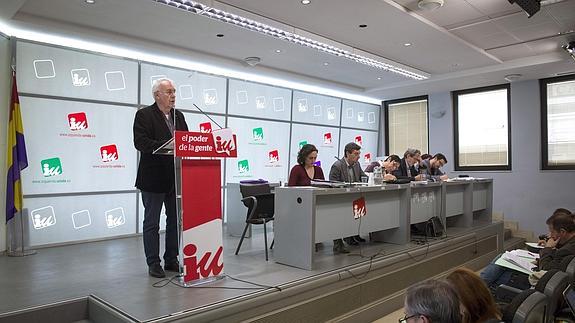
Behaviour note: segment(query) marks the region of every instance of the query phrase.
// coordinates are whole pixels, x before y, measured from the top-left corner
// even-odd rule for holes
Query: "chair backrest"
[[[240,183],[240,191],[242,195],[244,204],[248,209],[248,215],[246,221],[265,218],[273,218],[274,214],[274,197],[271,193],[271,188],[269,183],[259,184],[246,184]],[[245,199],[249,197],[255,197],[255,202],[253,198]]]
[[[560,265],[562,271],[568,274],[569,277],[571,282],[575,282],[575,255],[571,255],[564,258],[563,259]]]
[[[548,305],[547,309],[548,317],[547,322],[554,322],[554,315],[557,310],[560,309],[563,302],[563,291],[566,289],[570,282],[569,276],[564,272],[555,269],[549,271],[543,275],[536,285],[534,289],[546,295],[548,299]]]
[[[533,289],[529,289],[518,294],[504,310],[502,320],[507,323],[538,323],[545,322],[546,315],[547,297],[543,294]]]
[[[255,196],[260,195],[267,194],[271,193],[271,188],[269,184],[270,183],[252,184],[246,184],[240,183],[240,191],[243,198],[250,196]]]

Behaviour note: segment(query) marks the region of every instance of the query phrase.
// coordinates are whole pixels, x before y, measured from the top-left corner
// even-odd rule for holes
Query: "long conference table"
[[[458,179],[441,182],[413,182],[409,184],[386,184],[379,186],[363,186],[340,188],[294,187],[275,187],[274,258],[276,262],[312,271],[314,263],[315,244],[349,236],[370,234],[372,240],[396,244],[408,244],[411,240],[410,225],[425,222],[435,216],[440,218],[444,226],[444,231],[449,231],[450,227],[471,227],[492,222],[493,179]],[[367,211],[365,216],[355,219],[353,211],[353,202],[363,197]]]

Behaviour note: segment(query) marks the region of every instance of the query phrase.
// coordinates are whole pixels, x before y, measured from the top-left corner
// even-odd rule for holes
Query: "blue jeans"
[[[156,193],[141,191],[144,208],[143,237],[145,255],[148,266],[156,264],[160,264],[159,251],[159,224],[162,205],[165,205],[166,215],[165,252],[163,257],[165,264],[171,264],[176,262],[179,253],[178,242],[178,235],[175,191],[168,193]]]
[[[493,260],[480,274],[481,279],[486,283],[490,290],[495,291],[498,286],[503,284],[506,285],[514,285],[511,287],[515,287],[523,290],[530,288],[530,285],[526,285],[524,281],[520,281],[519,283],[513,284],[512,280],[515,275],[522,275],[522,274],[514,270],[494,264],[501,255],[501,254],[496,257]]]

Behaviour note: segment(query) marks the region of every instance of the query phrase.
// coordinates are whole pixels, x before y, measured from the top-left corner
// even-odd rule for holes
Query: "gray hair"
[[[408,315],[421,315],[426,317],[433,323],[447,322],[454,323],[461,323],[460,303],[456,292],[451,285],[444,281],[432,280],[427,280],[411,286],[406,290],[405,307],[405,313]]]
[[[171,83],[174,87],[175,83],[170,79],[166,78],[161,78],[154,80],[154,81],[152,85],[152,94],[153,98],[156,92],[157,92],[159,87],[161,83],[167,81]]]
[[[421,151],[417,149],[413,148],[409,148],[405,151],[404,156],[404,158],[408,156],[411,157],[413,157],[418,154],[421,154]]]

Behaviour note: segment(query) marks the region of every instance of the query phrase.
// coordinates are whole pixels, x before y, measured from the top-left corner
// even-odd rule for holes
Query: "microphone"
[[[194,103],[192,104],[205,116],[210,120],[216,124],[220,129],[223,129],[223,127],[221,126],[213,119],[207,114],[198,106]]]

